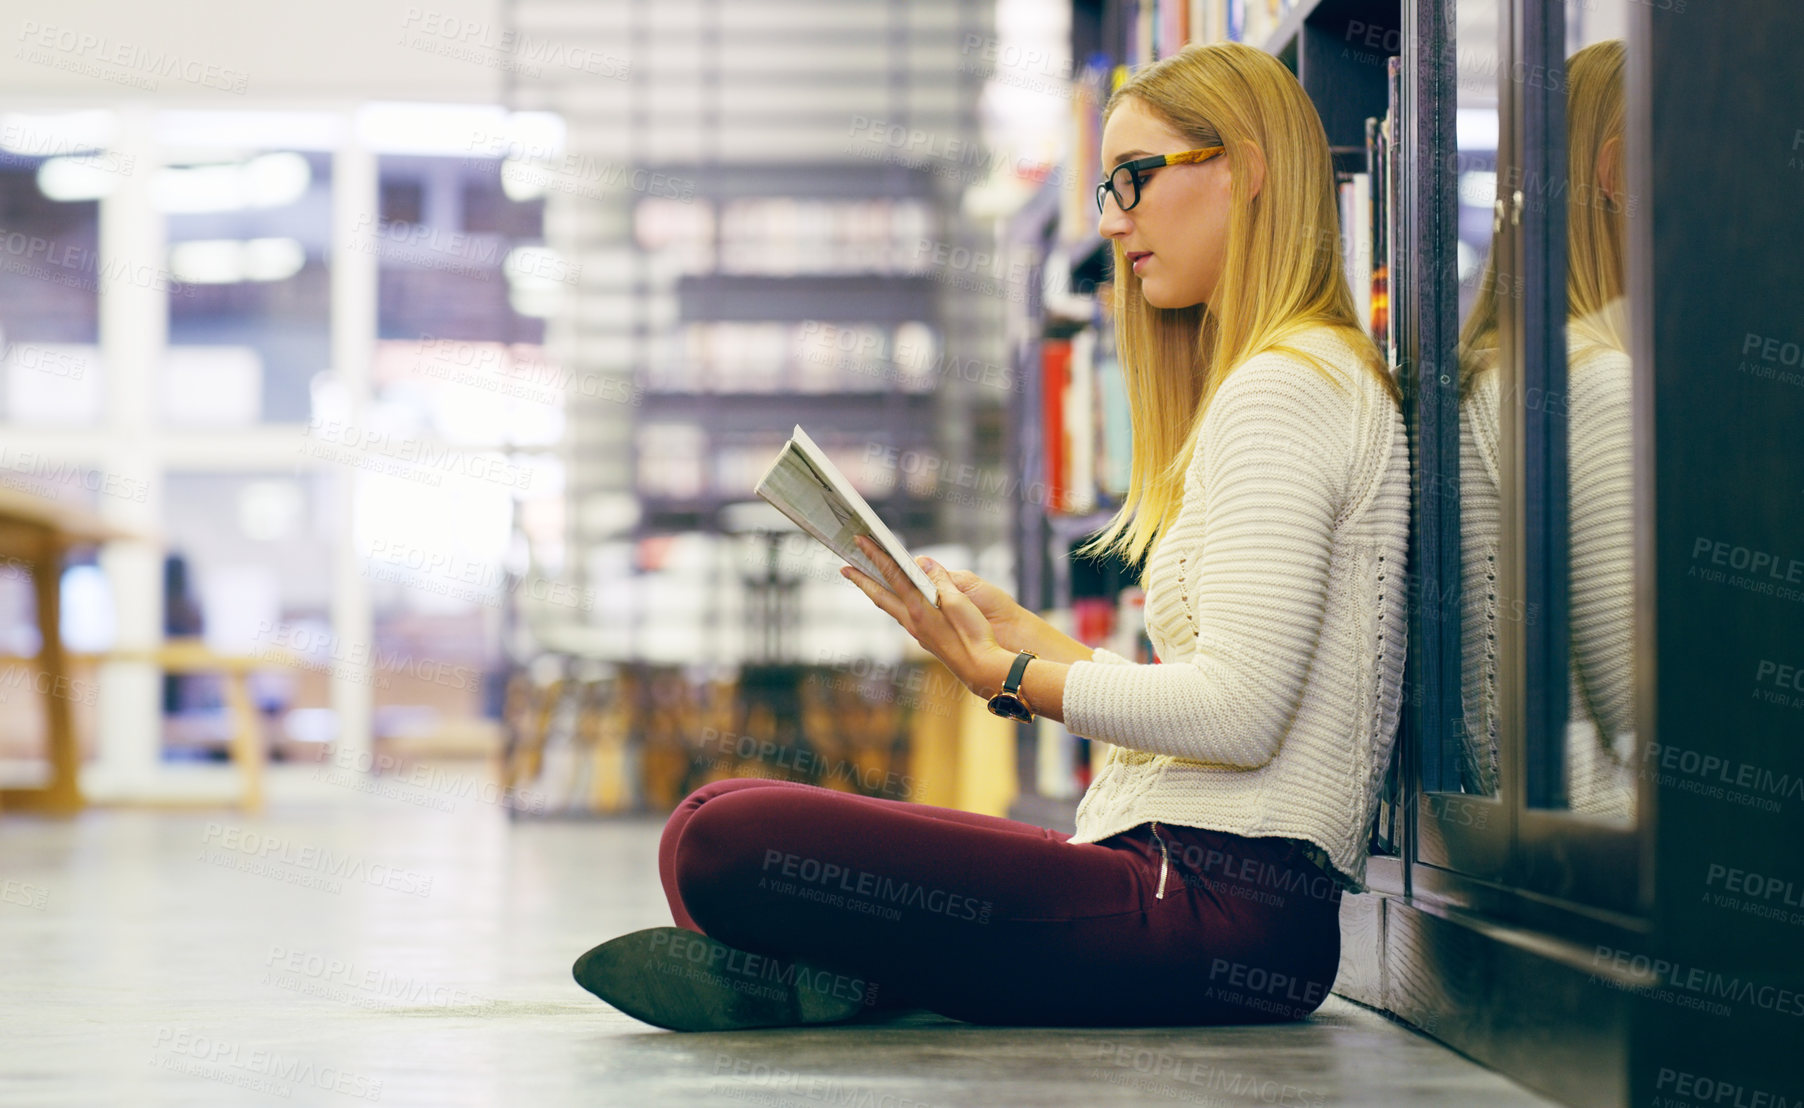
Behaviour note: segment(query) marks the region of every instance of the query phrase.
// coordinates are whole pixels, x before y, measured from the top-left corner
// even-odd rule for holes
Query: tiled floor
[[[503,1105],[507,1106],[721,1104],[874,1106],[1169,1104],[1299,1106],[1384,1105],[1529,1106],[1547,1102],[1369,1011],[1335,997],[1308,1022],[1280,1027],[1162,1030],[987,1029],[917,1013],[874,1024],[708,1035],[671,1034],[634,1021],[585,994],[569,976],[573,957],[608,936],[669,921],[655,877],[656,821],[513,823],[477,798],[405,789],[388,796],[348,792],[326,804],[277,803],[265,819],[228,813],[95,810],[72,822],[0,817],[0,1105],[31,1105]]]

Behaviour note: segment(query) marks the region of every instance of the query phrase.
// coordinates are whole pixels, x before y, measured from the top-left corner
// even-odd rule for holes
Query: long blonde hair
[[[1305,328],[1325,325],[1341,333],[1395,401],[1402,401],[1398,387],[1360,321],[1343,270],[1337,197],[1330,151],[1319,115],[1291,72],[1273,56],[1241,43],[1193,44],[1139,71],[1115,90],[1104,108],[1104,121],[1131,96],[1198,147],[1224,145],[1230,174],[1228,237],[1214,304],[1162,310],[1147,303],[1118,238],[1113,245],[1113,303],[1118,351],[1128,391],[1132,428],[1132,455],[1128,493],[1108,526],[1078,549],[1084,555],[1117,554],[1136,564],[1177,513],[1207,405],[1233,367],[1262,352],[1281,350],[1295,355],[1336,385],[1346,383],[1316,359],[1284,344]],[[1256,197],[1246,167],[1251,146],[1263,154],[1268,167]]]
[[[1626,49],[1622,40],[1603,40],[1577,51],[1567,60],[1567,279],[1569,343],[1624,349],[1627,337],[1619,333],[1615,315],[1601,310],[1625,293],[1625,208],[1602,190],[1596,169],[1600,151],[1613,139],[1622,142],[1626,115],[1624,76]],[[1477,297],[1459,335],[1460,399],[1467,398],[1478,375],[1494,367],[1498,353],[1498,295],[1494,247],[1486,262]]]

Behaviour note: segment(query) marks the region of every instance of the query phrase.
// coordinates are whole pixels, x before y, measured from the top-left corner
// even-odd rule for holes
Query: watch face
[[[1025,703],[1016,695],[1004,692],[998,694],[987,702],[990,710],[997,715],[1029,723],[1033,718]]]

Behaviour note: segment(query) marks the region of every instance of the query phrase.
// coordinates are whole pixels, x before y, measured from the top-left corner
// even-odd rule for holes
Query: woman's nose
[[[1098,230],[1100,235],[1106,239],[1117,237],[1126,234],[1132,227],[1132,222],[1111,195],[1105,198],[1103,209],[1099,217]]]

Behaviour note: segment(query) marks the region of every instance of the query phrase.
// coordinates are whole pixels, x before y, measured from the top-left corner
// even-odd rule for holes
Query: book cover
[[[876,565],[854,544],[857,535],[869,536],[892,557],[931,605],[938,607],[937,587],[842,473],[799,425],[755,486],[754,492],[847,562],[881,583],[887,581]]]

